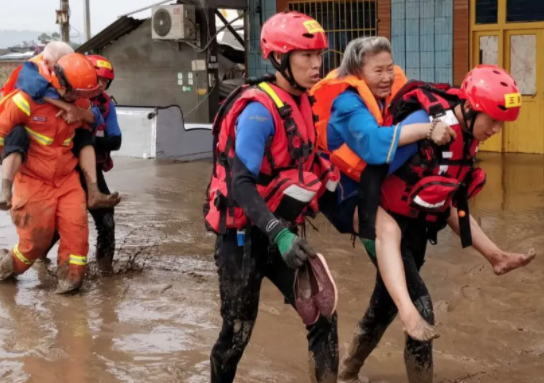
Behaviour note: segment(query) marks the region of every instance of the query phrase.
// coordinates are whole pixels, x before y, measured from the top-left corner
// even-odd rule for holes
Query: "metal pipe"
[[[227,28],[233,35],[238,42],[239,42],[245,50],[245,42],[232,26],[221,13],[216,8],[215,13],[215,15],[220,19]]]
[[[84,2],[84,24],[86,42],[87,41],[91,39],[91,29],[90,8],[90,0],[83,0]]]
[[[68,43],[70,42],[70,38],[69,34],[70,30],[69,15],[69,0],[61,0],[61,33],[62,41]]]

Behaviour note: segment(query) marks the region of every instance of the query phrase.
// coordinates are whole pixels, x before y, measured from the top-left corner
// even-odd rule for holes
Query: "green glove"
[[[360,238],[360,240],[368,254],[370,256],[375,259],[376,259],[375,240],[368,239],[364,238]]]
[[[296,235],[286,228],[284,228],[278,233],[274,239],[274,242],[278,247],[280,253],[287,266],[294,269],[302,266],[307,261],[308,257],[315,257],[316,253],[310,246],[305,239]]]

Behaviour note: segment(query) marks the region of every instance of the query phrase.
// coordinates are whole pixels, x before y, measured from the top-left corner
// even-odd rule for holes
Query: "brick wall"
[[[453,83],[456,85],[460,85],[470,67],[470,46],[469,42],[470,30],[469,7],[469,0],[454,0],[454,6],[453,57]]]
[[[378,32],[377,30],[379,36],[388,37],[386,38],[391,39],[391,0],[377,0],[378,4],[377,5],[377,12],[378,24],[377,23]]]
[[[284,11],[288,9],[288,1],[290,0],[276,0],[277,7],[277,11],[280,12]]]

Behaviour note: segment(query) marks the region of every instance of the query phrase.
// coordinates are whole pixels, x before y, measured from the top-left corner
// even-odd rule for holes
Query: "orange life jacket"
[[[313,87],[310,93],[315,99],[313,106],[314,113],[319,118],[316,124],[317,136],[317,143],[318,147],[330,156],[330,161],[338,167],[342,173],[359,182],[361,174],[366,165],[365,161],[349,148],[346,143],[342,144],[337,150],[329,151],[327,140],[327,128],[331,112],[333,102],[337,97],[350,87],[355,88],[380,126],[388,126],[392,124],[392,120],[387,111],[392,99],[396,94],[407,82],[406,76],[400,67],[394,66],[395,77],[391,94],[387,99],[383,108],[379,104],[364,81],[354,76],[350,76],[343,78],[338,78],[338,70],[333,70],[328,76]]]
[[[14,70],[6,82],[2,90],[2,97],[0,100],[0,113],[4,110],[6,101],[14,96],[16,92],[16,86],[23,64],[21,64]],[[45,62],[43,58],[43,53],[36,56],[27,61],[32,62],[37,65],[40,74],[49,82],[51,81],[51,73]]]

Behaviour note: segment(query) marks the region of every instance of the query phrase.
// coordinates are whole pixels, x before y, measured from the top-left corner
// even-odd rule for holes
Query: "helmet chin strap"
[[[304,92],[308,90],[296,82],[291,69],[290,62],[289,57],[290,59],[290,53],[285,54],[281,56],[281,64],[276,60],[273,53],[270,56],[270,60],[273,66],[289,83],[294,89]]]
[[[476,119],[478,115],[478,112],[471,110],[468,112],[465,111],[465,107],[466,100],[463,100],[461,104],[461,109],[465,126],[466,126],[470,135],[473,136],[473,132],[475,124]],[[470,126],[468,123],[470,119]]]

